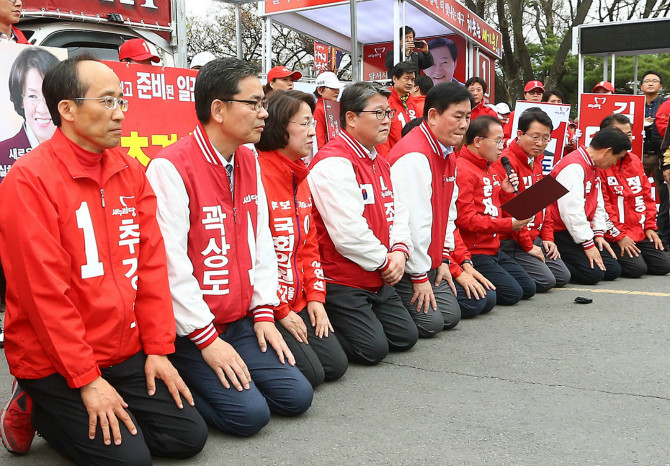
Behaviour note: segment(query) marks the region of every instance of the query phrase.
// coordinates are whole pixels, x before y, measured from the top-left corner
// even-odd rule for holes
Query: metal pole
[[[634,70],[633,83],[634,81],[633,94],[637,96],[638,86],[638,55],[635,55],[634,62]]]
[[[173,9],[173,24],[176,24],[177,54],[175,66],[183,68],[187,68],[187,43],[186,24],[185,20],[176,20],[179,18],[186,18],[185,5],[185,0],[176,0],[173,4],[176,8]]]
[[[393,63],[394,65],[400,62],[401,53],[405,53],[401,50],[400,50],[404,43],[400,38],[397,33],[400,29],[402,27],[400,19],[400,4],[401,0],[394,0],[393,4],[394,12],[394,24],[393,35],[394,39],[393,44]]]
[[[612,63],[611,70],[611,82],[614,87],[615,83],[615,56],[613,53],[611,56],[611,65]]]
[[[360,80],[359,65],[358,36],[357,38],[357,15],[356,0],[350,0],[350,13],[351,35],[352,49],[351,53],[352,67],[352,81],[355,82]]]
[[[265,71],[267,73],[273,67],[272,56],[272,17],[266,17],[267,21],[266,26],[267,27],[266,34],[266,65],[267,67]]]
[[[242,35],[241,12],[241,7],[237,4],[235,6],[235,18],[236,36],[237,58],[242,59],[243,57],[242,42]]]
[[[578,104],[577,102],[578,117],[579,119],[580,100],[584,90],[584,59],[583,55],[579,52],[578,57]]]
[[[609,61],[607,55],[603,60],[603,81],[608,81]]]

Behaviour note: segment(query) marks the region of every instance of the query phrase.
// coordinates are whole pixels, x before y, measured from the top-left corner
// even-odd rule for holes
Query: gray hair
[[[360,81],[346,87],[341,96],[340,101],[340,125],[343,130],[346,126],[346,116],[347,112],[352,112],[358,115],[363,110],[367,104],[369,99],[377,95],[381,95],[388,98],[391,94],[390,90],[379,83],[373,82],[364,82]]]

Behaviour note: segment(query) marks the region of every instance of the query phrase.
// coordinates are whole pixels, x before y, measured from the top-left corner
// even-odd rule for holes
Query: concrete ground
[[[253,438],[238,439],[213,431],[202,454],[186,462],[157,460],[156,464],[474,464],[670,464],[670,277],[648,277],[638,280],[622,279],[592,287],[573,286],[541,295],[513,307],[498,307],[489,315],[461,322],[455,329],[419,343],[408,353],[394,353],[376,367],[351,366],[342,380],[317,388],[312,408],[300,418],[290,419],[274,416],[269,425]],[[57,466],[68,463],[50,450],[43,440],[37,438],[29,455],[15,458],[0,450],[0,464]],[[0,364],[0,400],[10,393],[11,379],[4,359]],[[576,296],[592,297],[593,304],[581,305],[572,303]]]

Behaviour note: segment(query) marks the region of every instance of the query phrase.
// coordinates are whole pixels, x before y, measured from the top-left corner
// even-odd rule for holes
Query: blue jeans
[[[281,364],[276,353],[269,344],[266,353],[261,352],[251,318],[245,317],[228,325],[228,329],[218,337],[232,346],[247,365],[252,381],[248,390],[238,391],[233,387],[226,389],[222,384],[216,374],[204,360],[199,349],[186,337],[176,337],[176,352],[169,357],[187,384],[194,398],[196,407],[204,419],[210,424],[227,433],[239,436],[247,436],[256,433],[270,421],[270,410],[281,415],[292,416],[301,414],[310,407],[313,395],[312,387],[296,366]]]

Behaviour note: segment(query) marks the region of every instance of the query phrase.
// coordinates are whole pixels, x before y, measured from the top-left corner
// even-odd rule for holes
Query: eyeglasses
[[[551,137],[546,137],[535,135],[530,135],[526,133],[522,133],[532,139],[533,143],[537,143],[538,141],[543,143],[546,144],[551,140]]]
[[[392,109],[384,111],[385,110],[361,110],[361,112],[367,113],[371,113],[375,114],[376,118],[379,120],[383,120],[386,118],[393,119],[396,113],[396,110]]]
[[[75,101],[88,100],[97,100],[104,103],[105,107],[110,110],[115,110],[119,106],[122,112],[126,112],[128,110],[129,102],[128,100],[121,98],[116,98],[112,96],[102,97],[92,97],[84,98],[82,97],[70,99]]]
[[[230,99],[229,99],[219,99],[226,102],[237,102],[244,103],[251,106],[255,112],[260,112],[262,109],[267,110],[268,106],[268,102],[267,99],[255,100]]]
[[[303,122],[291,121],[290,122],[290,123],[294,123],[302,126],[306,129],[308,128],[315,129],[316,127],[316,120],[312,118],[312,119]]]
[[[494,139],[483,137],[479,137],[482,139],[488,140],[493,142],[499,147],[503,147],[504,143],[504,139]]]
[[[658,79],[645,79],[641,82],[644,84],[655,83],[653,84],[660,83],[660,80]]]
[[[32,94],[28,95],[22,95],[28,105],[37,107],[40,103],[46,103],[45,98]]]

